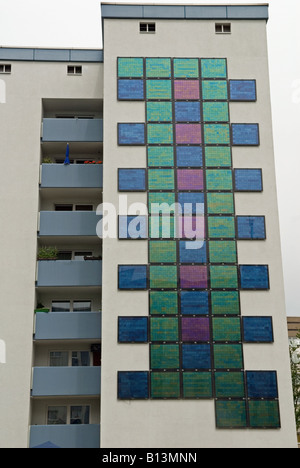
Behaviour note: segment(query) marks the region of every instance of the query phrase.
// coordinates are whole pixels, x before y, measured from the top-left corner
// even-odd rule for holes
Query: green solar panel
[[[209,214],[234,214],[234,198],[232,193],[208,193],[207,196],[207,209]]]
[[[174,190],[175,186],[174,175],[174,170],[172,169],[149,169],[148,172],[148,190]]]
[[[146,77],[149,78],[170,78],[171,76],[171,62],[170,58],[147,58],[146,61]]]
[[[227,124],[204,124],[204,140],[206,145],[229,145],[230,143],[230,134],[229,125]]]
[[[213,346],[214,352],[214,369],[243,369],[243,360],[242,345],[238,344],[216,344]]]
[[[171,100],[172,98],[172,84],[171,80],[146,80],[146,98],[150,100]]]
[[[148,166],[151,167],[167,167],[174,166],[174,151],[173,147],[148,146]]]
[[[147,127],[147,134],[148,144],[152,145],[157,144],[162,144],[171,145],[173,142],[173,126],[169,124],[148,124]]]
[[[213,315],[240,315],[239,293],[236,291],[211,291],[211,306]]]
[[[183,372],[183,398],[194,398],[192,399],[200,398],[205,398],[207,399],[212,398],[213,394],[212,393],[212,378],[211,373],[207,372]]]
[[[227,81],[221,80],[203,80],[202,83],[202,92],[203,100],[227,100],[228,98],[228,90]]]
[[[250,400],[249,403],[249,407],[250,427],[255,428],[280,428],[280,419],[278,401],[260,401]]]
[[[149,219],[149,235],[150,239],[172,239],[176,237],[176,218],[171,216],[150,216]]]
[[[244,373],[242,372],[215,372],[214,377],[215,375],[215,396],[218,398],[244,398],[245,394]]]
[[[202,78],[226,78],[227,76],[227,68],[226,59],[202,59],[201,62],[201,70]]]
[[[149,198],[149,212],[152,214],[160,214],[158,213],[164,214],[168,214],[172,213],[171,208],[175,203],[175,194],[170,192],[171,193],[150,192],[148,196]]]
[[[151,369],[176,369],[180,367],[179,362],[179,345],[171,344],[152,344],[150,350],[151,365]]]
[[[236,266],[218,265],[212,265],[210,268],[210,273],[211,289],[238,289],[238,279],[237,268]]]
[[[150,315],[174,315],[178,314],[178,295],[176,291],[150,291]]]
[[[183,59],[175,58],[173,62],[174,70],[174,78],[198,78],[199,76],[199,63],[198,59],[189,59],[187,58]]]
[[[149,263],[176,263],[177,259],[177,246],[176,241],[149,241]]]
[[[210,263],[237,263],[237,256],[236,241],[209,241],[209,253]]]
[[[219,146],[213,147],[206,147],[205,150],[205,163],[206,167],[228,167],[232,165],[231,156],[231,148],[227,146]]]
[[[208,234],[209,238],[235,238],[235,221],[234,217],[223,217],[225,216],[220,217],[210,216],[208,219]]]
[[[243,428],[247,427],[246,405],[245,401],[228,401],[216,400],[216,424],[218,428]]]
[[[208,191],[227,190],[231,190],[233,189],[232,178],[232,171],[229,169],[207,169],[206,172],[206,187]]]
[[[161,399],[180,398],[180,377],[179,373],[173,372],[162,372],[158,373],[153,371],[151,374],[151,393],[150,391],[151,398],[156,399],[156,398]]]
[[[147,112],[147,121],[152,122],[172,122],[173,115],[172,110],[172,103],[163,101],[161,102],[149,101],[151,102],[147,102],[146,106]]]
[[[150,289],[177,289],[177,266],[156,266],[150,265]]]
[[[121,57],[123,58],[118,58],[118,77],[123,78],[123,77],[138,78],[143,78],[144,74],[144,63],[143,58],[129,58]]]
[[[213,317],[213,340],[217,342],[236,341],[241,341],[242,338],[241,333],[241,322],[239,317],[224,317],[226,318],[218,317]]]
[[[175,342],[179,341],[178,326],[178,318],[160,317],[152,317],[150,321],[150,340],[153,342],[171,342],[169,341]]]
[[[229,112],[228,103],[226,102],[203,102],[203,121],[206,122],[228,122],[229,120]]]

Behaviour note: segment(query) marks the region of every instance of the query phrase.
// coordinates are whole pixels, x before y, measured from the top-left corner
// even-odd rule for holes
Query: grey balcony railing
[[[102,260],[96,260],[84,261],[76,260],[47,260],[38,262],[37,283],[37,287],[62,287],[98,286],[102,286]]]
[[[57,313],[53,312],[51,313],[36,313],[35,332],[35,340],[69,340],[84,339],[101,340],[101,312],[73,312]]]
[[[96,188],[100,189],[103,188],[103,164],[73,164],[69,165],[59,164],[42,164],[41,179],[41,188]]]
[[[29,447],[34,448],[49,442],[60,448],[100,448],[100,425],[92,424],[83,424],[81,425],[38,425],[30,427],[30,440]]]
[[[101,367],[35,367],[33,370],[32,397],[53,396],[96,396],[100,395]]]
[[[97,236],[96,230],[97,224],[102,218],[94,212],[82,211],[72,211],[68,212],[52,211],[42,211],[40,214],[40,223],[39,236]]]
[[[43,118],[42,141],[45,142],[103,142],[103,119],[83,119],[69,118],[71,119]]]

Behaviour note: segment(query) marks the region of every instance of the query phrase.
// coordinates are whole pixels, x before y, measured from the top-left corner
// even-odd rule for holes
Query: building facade
[[[1,197],[3,222],[1,342],[4,346],[1,368],[1,414],[5,422],[0,438],[2,447],[35,447],[49,442],[61,447],[163,447],[297,447],[290,376],[276,192],[266,32],[268,5],[229,6],[101,5],[104,50],[0,49],[0,108],[3,169],[1,173]],[[22,361],[15,350],[22,349]]]

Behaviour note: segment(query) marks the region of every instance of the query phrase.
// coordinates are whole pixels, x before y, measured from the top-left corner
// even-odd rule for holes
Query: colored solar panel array
[[[167,58],[118,58],[118,97],[119,101],[145,101],[145,123],[125,123],[118,126],[118,145],[146,145],[147,157],[147,169],[119,169],[118,180],[119,191],[148,191],[149,216],[119,216],[119,239],[148,240],[148,263],[144,265],[118,265],[119,290],[149,291],[149,312],[142,317],[119,317],[118,330],[118,343],[149,343],[150,366],[148,371],[118,373],[118,399],[215,399],[216,422],[217,428],[280,428],[277,376],[275,371],[244,371],[243,343],[273,343],[273,323],[270,317],[241,317],[240,290],[269,290],[269,271],[267,265],[238,265],[237,240],[266,240],[265,218],[261,216],[235,216],[234,192],[259,192],[263,190],[261,169],[232,169],[231,146],[259,146],[259,128],[257,124],[230,124],[229,102],[254,102],[257,97],[255,80],[228,80],[227,59]],[[176,212],[168,206],[177,203],[187,216],[182,216]]]

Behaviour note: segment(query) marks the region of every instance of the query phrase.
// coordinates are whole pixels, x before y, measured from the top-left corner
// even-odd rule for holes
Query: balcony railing
[[[41,174],[41,188],[96,188],[100,189],[103,188],[103,164],[73,164],[69,165],[59,164],[43,164]]]
[[[92,424],[87,424],[85,425],[38,425],[30,427],[30,440],[29,447],[34,448],[49,442],[60,448],[100,448],[100,425]]]
[[[101,392],[101,367],[35,367],[33,370],[32,397],[59,396],[98,396]]]
[[[37,282],[37,287],[70,287],[93,286],[100,287],[102,284],[102,260],[96,260],[82,261],[78,260],[46,260],[42,261],[38,261]]]
[[[60,211],[42,211],[40,214],[40,224],[39,235],[42,236],[97,236],[96,230],[97,224],[102,218],[94,212],[82,211],[58,212]]]
[[[45,142],[103,142],[103,119],[85,119],[69,118],[71,119],[43,118],[42,141]]]
[[[36,313],[35,333],[34,340],[69,340],[84,339],[101,340],[101,312],[73,312],[57,313],[53,312],[51,313]]]

